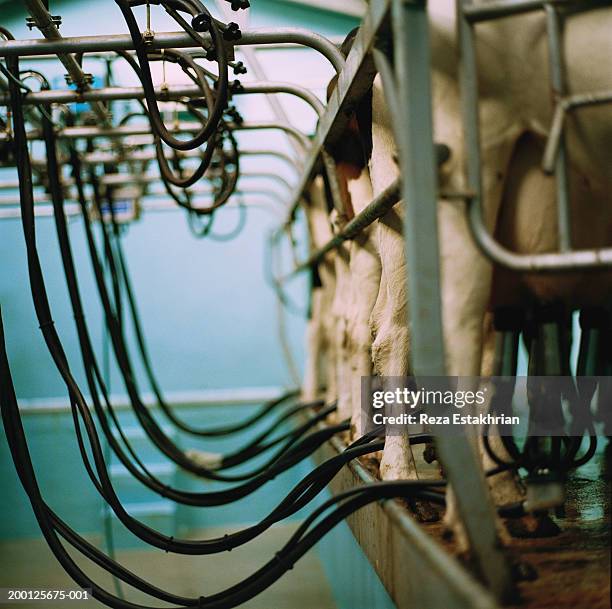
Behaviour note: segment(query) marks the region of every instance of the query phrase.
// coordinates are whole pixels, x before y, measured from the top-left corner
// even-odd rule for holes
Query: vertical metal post
[[[339,215],[343,215],[346,213],[343,201],[343,198],[336,168],[336,164],[331,154],[324,149],[321,150],[321,155],[323,162],[323,168],[326,174],[333,206]]]
[[[405,209],[405,242],[408,273],[409,310],[412,323],[411,333],[413,368],[421,376],[437,376],[446,374],[442,333],[437,222],[437,181],[433,142],[430,85],[430,69],[427,15],[425,1],[412,2],[393,0],[392,10],[397,93],[395,98],[403,104],[402,112],[396,118],[400,130],[398,144],[403,197]]]
[[[444,376],[446,371],[442,327],[437,217],[437,177],[433,138],[430,71],[431,67],[428,22],[425,1],[392,0],[392,14],[397,91],[396,100],[402,100],[402,112],[396,117],[399,127],[398,145],[405,214],[404,226],[408,275],[409,312],[412,336],[412,357],[414,374],[418,376]],[[435,439],[440,457],[455,495],[459,512],[480,570],[492,592],[499,599],[507,600],[512,591],[510,568],[498,543],[492,508],[475,452],[465,436],[452,437],[441,435]]]
[[[555,166],[555,175],[557,191],[557,210],[559,249],[561,252],[571,250],[571,224],[569,198],[569,184],[567,170],[567,161],[564,132],[562,127],[559,139],[559,143]],[[557,8],[551,4],[545,4],[549,59],[551,78],[552,97],[555,104],[561,103],[562,98],[565,93],[565,80],[563,56],[561,25],[561,18]]]

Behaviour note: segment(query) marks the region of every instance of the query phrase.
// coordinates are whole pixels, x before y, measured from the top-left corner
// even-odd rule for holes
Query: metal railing
[[[612,4],[611,2],[564,0],[498,0],[484,4],[475,4],[470,0],[459,0],[459,36],[461,60],[460,80],[469,188],[475,194],[467,200],[469,224],[474,240],[483,253],[492,261],[515,271],[536,272],[555,272],[612,267],[612,247],[572,251],[568,170],[568,157],[563,134],[565,117],[568,112],[579,107],[612,102],[612,90],[567,96],[566,90],[560,7],[570,7],[575,12]],[[479,23],[538,10],[545,10],[552,96],[555,101],[555,108],[542,165],[545,172],[554,173],[557,193],[557,216],[559,253],[521,254],[508,250],[489,233],[485,223],[483,213],[478,102],[478,80],[475,45],[475,26]]]

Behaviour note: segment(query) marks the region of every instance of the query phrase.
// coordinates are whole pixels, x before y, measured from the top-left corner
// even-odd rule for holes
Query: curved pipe
[[[515,271],[549,273],[580,270],[604,268],[612,266],[612,248],[606,248],[587,250],[578,250],[559,253],[519,254],[508,250],[492,237],[483,221],[481,206],[476,199],[468,199],[468,215],[470,230],[475,242],[484,255],[497,264]]]
[[[30,56],[52,54],[63,54],[126,50],[134,50],[133,41],[128,34],[113,35],[68,37],[57,40],[43,40],[35,39],[0,42],[0,56]],[[336,46],[327,38],[305,29],[297,28],[262,28],[243,32],[239,43],[232,46],[237,46],[284,43],[296,44],[312,48],[324,56],[332,65],[338,74],[344,66],[344,58]],[[190,48],[194,46],[194,40],[189,34],[182,32],[157,32],[151,42],[151,49],[179,48]],[[206,34],[202,34],[204,40],[210,37]]]
[[[173,203],[165,202],[156,203],[150,202],[143,202],[141,206],[145,212],[165,212],[180,211],[180,207]],[[275,202],[270,202],[266,203],[260,202],[255,203],[242,201],[242,204],[251,209],[261,209],[271,214],[277,219],[281,218],[282,214]],[[19,206],[2,209],[0,206],[0,219],[17,219],[21,218],[21,212]],[[34,207],[34,215],[37,217],[52,217],[54,212],[51,204],[41,204]],[[81,215],[81,211],[80,206],[76,203],[66,203],[64,207],[66,217],[75,217]],[[240,203],[230,199],[223,207],[223,209],[234,209],[239,208]],[[260,196],[257,192],[254,196]]]
[[[256,196],[267,197],[270,201],[280,205],[285,208],[286,202],[277,191],[264,188],[237,188],[234,192],[235,195],[247,197]],[[0,217],[20,217],[20,212],[19,207],[20,201],[14,197],[0,197]],[[36,201],[35,209],[46,210],[48,206],[52,215],[51,201],[50,197],[44,195],[42,196],[37,196]],[[161,197],[168,198],[166,191],[155,191],[141,194],[141,198]],[[69,193],[65,199],[67,208],[72,209],[73,206],[78,212],[79,208],[71,196],[74,193]],[[190,193],[195,195],[202,194],[209,194],[213,191],[209,188],[198,187],[200,188],[190,189]],[[173,203],[171,207],[181,209]],[[197,209],[198,205],[194,203],[194,208]],[[38,215],[48,215],[42,212]],[[1,209],[5,207],[9,209]]]
[[[293,126],[280,124],[272,122],[256,122],[250,123],[246,122],[240,125],[236,125],[231,128],[238,131],[261,130],[267,130],[271,129],[280,130],[294,137],[305,152],[309,148],[310,142],[309,138],[302,132]]]
[[[271,149],[262,149],[244,150],[240,149],[240,155],[245,156],[271,156],[283,161],[289,167],[298,175],[298,168],[302,166],[300,160],[295,158],[284,152]],[[100,163],[109,163],[114,164],[124,162],[125,159],[112,153],[102,152],[94,152],[83,155],[82,162],[84,166]],[[130,155],[130,160],[135,161],[142,161],[153,160],[156,158],[154,153],[150,151],[136,151]],[[182,158],[199,158],[197,151],[188,151],[179,155]],[[32,165],[38,167],[43,166],[45,162],[40,159],[32,160]]]
[[[275,93],[287,93],[299,97],[310,105],[315,111],[320,118],[323,115],[325,107],[321,100],[308,89],[300,85],[284,82],[260,81],[251,83],[242,83],[239,89],[233,92],[235,94]]]
[[[120,173],[108,174],[100,175],[100,184],[120,186],[130,184],[145,184],[156,183],[161,180],[160,174],[147,174],[143,175]],[[290,193],[292,192],[292,187],[285,179],[278,175],[270,172],[240,172],[239,180],[245,178],[260,179],[269,179],[281,185]],[[18,182],[0,182],[0,190],[5,189],[17,189],[19,185]],[[74,181],[72,179],[63,181],[64,186],[73,185]],[[34,186],[44,187],[44,184],[34,184]]]
[[[241,171],[240,178],[264,179],[268,179],[280,184],[286,189],[289,194],[293,193],[293,186],[286,180],[280,176],[275,173],[269,172]]]
[[[27,105],[61,103],[73,103],[137,99],[145,99],[143,87],[102,87],[80,92],[76,90],[50,90],[33,92],[24,97],[22,103]],[[324,113],[324,105],[312,92],[305,88],[291,83],[273,82],[264,81],[258,83],[242,84],[231,93],[235,95],[265,93],[287,93],[298,97],[308,103],[319,117]],[[155,88],[156,98],[162,101],[177,100],[182,98],[201,97],[202,93],[201,89],[195,85],[175,85]],[[5,105],[9,103],[9,94],[1,94],[0,99],[0,104]]]
[[[152,135],[149,126],[144,125],[129,125],[119,126],[115,128],[81,127],[67,127],[57,131],[56,137],[70,139],[92,139],[98,137],[118,138],[125,137],[132,137],[142,135]],[[232,125],[233,130],[279,129],[294,137],[304,149],[308,147],[310,141],[305,133],[290,125],[283,125],[271,122],[259,122],[255,123],[244,123],[240,125]],[[176,133],[191,132],[201,127],[200,123],[182,122],[172,131]],[[41,139],[42,135],[39,130],[28,131],[28,140]],[[0,141],[9,141],[10,137],[7,133],[0,133]],[[201,156],[200,153],[193,156]]]
[[[271,156],[279,159],[283,161],[298,175],[303,164],[300,159],[297,159],[284,152],[272,150],[256,150],[240,149],[240,155],[245,156]]]

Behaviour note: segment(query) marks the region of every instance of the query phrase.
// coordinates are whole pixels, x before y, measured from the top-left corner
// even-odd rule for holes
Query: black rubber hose
[[[53,531],[53,523],[45,512],[40,506],[45,504],[37,488],[32,490],[32,485],[25,481],[21,473],[21,467],[15,455],[14,448],[15,442],[9,441],[15,463],[44,535],[52,550],[62,565],[73,579],[83,587],[92,589],[92,595],[113,607],[124,609],[130,609],[141,606],[114,597],[98,586],[84,574],[66,553]],[[254,575],[248,578],[249,590],[246,595],[240,591],[242,584],[230,588],[232,598],[225,600],[225,593],[217,593],[214,598],[214,607],[228,609],[251,598],[261,590],[261,579],[264,575],[269,583],[264,584],[264,588],[277,579],[310,547],[298,535],[294,535],[288,544],[265,566]],[[346,506],[329,516],[307,536],[308,542],[312,542],[314,538],[312,533],[323,534],[333,526],[334,519],[342,518],[349,513]],[[131,579],[126,578],[127,571],[119,566],[115,566],[113,572],[135,587],[161,598],[159,592],[155,591],[150,592],[144,588],[149,586],[141,581],[135,581],[135,575]],[[360,493],[348,492],[326,503],[323,509],[319,508],[310,520],[311,522],[326,509],[335,504]],[[182,606],[195,606],[208,608],[211,604],[209,599],[200,596],[195,605],[182,598],[178,601]],[[3,420],[6,416],[4,384],[0,382],[1,390],[1,401]],[[6,359],[2,340],[2,349],[0,349],[0,368],[4,368],[3,364]],[[281,554],[287,554],[292,562],[284,561]],[[172,602],[169,594],[162,592],[168,602]],[[378,498],[386,495],[377,489],[376,494]],[[30,469],[35,484],[35,479],[30,460]],[[2,374],[3,379],[11,379],[7,374]],[[351,509],[355,506],[360,502],[351,502]],[[0,338],[2,338],[2,328],[0,319]],[[18,410],[14,419],[19,420]],[[25,443],[25,437],[21,428],[22,437]],[[278,568],[285,562],[283,570]],[[304,533],[306,529],[302,529],[299,533]],[[16,399],[14,403],[16,411]],[[397,494],[394,488],[394,495]],[[25,447],[27,452],[27,443]]]
[[[77,409],[84,421],[91,444],[93,455],[101,482],[94,479],[88,467],[88,471],[96,487],[108,498],[118,503],[112,507],[118,515],[127,515],[118,501],[109,481],[100,445],[96,441],[95,426],[92,433],[92,425],[85,401],[71,373],[59,339],[54,329],[35,243],[31,172],[19,88],[13,84],[10,89],[11,105],[13,110],[16,153],[20,178],[20,190],[24,231],[28,256],[28,266],[34,303],[44,337],[53,358],[68,387],[76,418]],[[274,581],[315,542],[316,534],[323,534],[348,513],[344,505],[307,535],[307,539],[299,540],[295,538],[283,549],[290,560],[273,560],[244,582],[248,589],[244,585],[214,596],[213,602],[206,600],[206,607],[229,608],[246,600]],[[66,553],[53,532],[52,525],[46,514],[32,503],[44,534],[53,552],[64,567],[75,580],[84,587],[91,587],[96,597],[116,607],[131,609],[138,606],[111,595],[91,582]],[[83,448],[79,430],[77,425],[77,436],[82,456],[87,463],[88,456]],[[14,74],[18,74],[18,59],[10,58],[10,67]],[[134,523],[139,532],[150,532],[150,528]],[[204,600],[200,598],[197,606],[202,607]],[[355,500],[352,505],[356,510],[359,502]],[[376,495],[383,496],[384,492]]]
[[[181,467],[197,475],[222,481],[227,479],[190,459],[175,445],[165,435],[148,410],[141,402],[121,329],[112,310],[103,277],[101,265],[96,250],[88,219],[78,158],[76,154],[72,154],[73,175],[77,189],[79,201],[82,208],[88,246],[96,280],[116,357],[137,417],[150,438],[161,451]]]
[[[348,491],[328,501],[311,515],[306,522],[275,557],[253,575],[226,592],[218,593],[212,597],[196,599],[197,605],[190,604],[188,599],[180,599],[179,603],[183,606],[230,608],[251,598],[278,578],[326,532],[358,506],[387,497],[407,494],[414,495],[424,483],[402,483],[402,490],[395,484],[384,483]],[[62,565],[78,584],[85,588],[91,588],[94,596],[113,607],[128,609],[141,606],[114,597],[91,581],[67,554],[59,542],[53,529],[54,525],[48,513],[40,507],[45,505],[37,486],[20,420],[14,392],[11,400],[7,399],[7,384],[12,386],[5,349],[2,323],[0,318],[0,386],[0,404],[10,446],[17,470],[31,502],[41,529],[51,549]],[[24,459],[16,454],[15,430],[18,423],[29,467],[30,481],[24,474]],[[344,501],[343,506],[328,516],[308,534],[308,526],[329,507]],[[124,578],[128,572],[115,564],[113,571]],[[143,590],[142,580],[136,581],[127,578],[123,580]],[[9,412],[10,401],[14,412]],[[167,597],[171,596],[161,591]]]
[[[203,177],[211,162],[217,143],[217,131],[209,138],[200,163],[193,173],[189,176],[184,178],[176,177],[171,170],[164,153],[160,137],[155,130],[147,104],[139,99],[144,114],[149,120],[154,138],[157,159],[160,171],[160,176],[167,191],[180,206],[188,209],[192,209],[188,201],[184,201],[173,191],[172,186],[187,187],[193,184]],[[143,73],[137,61],[128,53],[124,51],[117,51],[118,55],[125,59],[128,64],[133,70],[140,81],[143,82]],[[190,110],[199,120],[203,119],[202,115],[191,107]],[[194,208],[194,213],[197,213]]]
[[[186,423],[175,414],[172,408],[165,399],[159,383],[156,377],[147,345],[127,263],[123,250],[117,224],[112,217],[113,229],[112,234],[114,238],[116,263],[111,252],[111,246],[109,236],[102,222],[102,233],[113,276],[119,276],[127,298],[127,302],[138,350],[144,371],[152,391],[161,410],[168,419],[179,429],[193,435],[203,437],[217,437],[231,434],[246,429],[262,417],[257,416],[251,417],[241,424],[214,429],[207,429],[197,428]],[[291,392],[289,396],[294,396],[298,392]],[[269,410],[262,411],[267,414]]]
[[[117,500],[109,480],[99,442],[87,406],[79,389],[72,376],[58,337],[54,329],[35,243],[32,189],[31,175],[20,96],[17,88],[13,87],[10,92],[15,126],[15,137],[22,206],[22,218],[28,256],[28,263],[34,304],[45,340],[58,369],[67,384],[74,409],[75,427],[80,450],[89,475],[99,492],[110,500]],[[96,478],[88,464],[87,453],[83,445],[77,414],[77,409],[85,423],[100,481]],[[304,456],[304,452],[312,452],[313,448],[312,440],[302,442],[301,451],[296,450],[291,457],[294,463]],[[116,513],[129,518],[118,502],[114,507]],[[276,471],[268,473],[264,479],[272,477],[282,469],[283,464],[277,464]],[[331,429],[329,433],[333,433],[339,429]],[[140,527],[146,532],[148,528]]]
[[[200,164],[190,176],[184,177],[176,177],[172,171],[165,156],[160,138],[156,133],[152,125],[157,158],[160,171],[160,177],[167,192],[177,204],[197,216],[209,215],[224,204],[235,189],[239,174],[238,147],[227,124],[220,118],[219,127],[213,138],[209,139]],[[236,168],[228,185],[215,198],[214,204],[205,208],[193,207],[188,192],[186,198],[182,199],[171,186],[186,188],[201,179],[209,167],[219,140],[223,132],[229,133],[234,155]],[[143,80],[142,72],[136,60],[128,53],[124,51],[116,52],[126,60],[135,73],[139,80]],[[150,118],[147,106],[144,102],[140,101],[145,116]],[[211,228],[211,221],[202,232],[201,236],[205,236]],[[189,110],[202,120],[200,113],[189,105]],[[186,72],[190,77],[190,73]]]
[[[188,150],[196,148],[209,139],[216,129],[227,103],[228,88],[227,59],[225,54],[223,37],[216,24],[212,24],[210,30],[213,44],[217,52],[217,60],[219,68],[219,79],[215,104],[206,124],[198,134],[190,140],[181,140],[174,137],[166,128],[161,117],[157,103],[156,96],[148,63],[147,52],[138,25],[130,7],[130,3],[125,0],[115,0],[123,15],[129,30],[138,59],[141,72],[141,80],[147,103],[147,107],[153,130],[171,147],[180,150]],[[204,6],[200,4],[199,13],[210,14]],[[194,9],[191,15],[196,16],[199,12]]]

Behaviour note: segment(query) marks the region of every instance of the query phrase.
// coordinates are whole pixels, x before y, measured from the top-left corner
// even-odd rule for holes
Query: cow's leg
[[[328,313],[329,309],[325,309],[326,313],[324,314],[325,320],[323,325],[326,338],[326,356],[323,361],[324,367],[323,377],[325,381],[325,403],[330,404],[336,401],[338,396],[337,373],[337,349],[336,328],[335,319]]]
[[[520,500],[522,493],[522,488],[515,472],[507,471],[498,474],[488,480],[492,498],[495,505],[504,505]],[[496,342],[497,334],[494,324],[494,315],[487,312],[483,329],[483,349],[481,373],[482,377],[500,376],[500,371],[496,369]],[[496,426],[490,426],[488,440],[493,451],[502,459],[507,462],[511,460],[501,440]],[[479,452],[484,471],[492,469],[497,466],[484,447],[481,436],[479,439]]]
[[[348,323],[348,331],[351,380],[351,399],[352,403],[351,426],[354,439],[363,435],[363,427],[361,417],[362,404],[361,399],[361,377],[372,375],[372,355],[371,351],[372,339],[370,324],[370,318],[379,292],[381,277],[381,267],[378,252],[373,242],[374,238],[373,229],[366,229],[352,244],[350,270],[353,296]]]
[[[401,215],[397,206],[378,220],[378,242],[382,271],[381,289],[385,290],[384,294],[379,294],[372,318],[376,333],[372,348],[373,369],[379,376],[407,376],[409,368],[409,333],[407,319],[406,267]],[[370,174],[374,197],[381,193],[398,175],[398,169],[395,161],[396,149],[391,127],[392,121],[385,100],[380,77],[374,79],[372,94],[372,154],[370,164]],[[406,433],[398,435],[387,433],[380,468],[381,479],[416,478],[416,468]]]
[[[336,283],[333,261],[326,261],[318,266],[322,284],[321,295],[321,312],[320,316],[321,322],[321,331],[324,337],[323,342],[325,346],[324,356],[320,361],[319,368],[325,390],[324,400],[328,404],[332,403],[338,398],[336,365],[337,361],[336,352],[336,326],[334,317],[331,313]]]
[[[322,320],[322,288],[316,288],[312,290],[310,318],[308,321],[306,329],[306,357],[304,373],[301,396],[302,402],[311,402],[317,399],[320,388],[320,365],[325,356],[325,333]]]
[[[335,254],[336,283],[332,309],[332,315],[335,323],[334,338],[336,353],[337,401],[336,421],[343,421],[351,418],[351,399],[350,366],[347,345],[347,317],[350,304],[350,276],[348,254],[348,248],[343,246]]]
[[[406,377],[409,372],[409,362],[410,340],[407,318],[406,266],[404,252],[404,243],[402,231],[402,219],[395,209],[380,219],[379,232],[379,248],[384,277],[384,287],[386,291],[384,310],[377,311],[378,316],[376,337],[372,346],[372,353],[374,369],[378,375],[385,377],[384,389],[394,390],[396,382],[392,377]],[[385,438],[385,446],[380,466],[381,478],[387,480],[411,478],[417,478],[415,461],[409,444],[407,431],[404,427],[402,432],[388,433]]]
[[[350,368],[351,400],[351,432],[354,439],[363,436],[361,390],[361,377],[372,376],[372,357],[371,353],[372,337],[370,318],[378,296],[381,279],[381,266],[377,243],[378,237],[378,223],[374,223],[356,236],[350,244],[350,255],[349,270],[351,297],[347,318],[347,346]],[[372,201],[373,193],[369,171],[364,166],[347,183],[353,212],[356,216]]]
[[[481,370],[483,347],[483,325],[491,291],[492,277],[492,265],[478,250],[470,234],[464,205],[442,200],[438,204],[439,237],[441,257],[442,305],[443,330],[447,369],[449,376],[468,377],[478,377]],[[507,136],[494,146],[484,148],[482,157],[484,161],[482,172],[483,198],[489,227],[494,225],[502,195],[503,188],[516,138]],[[457,512],[454,494],[449,488],[445,518],[446,527],[454,534],[460,550],[467,551],[469,546],[466,534]],[[507,541],[507,533],[499,520],[498,529],[501,538]],[[450,144],[453,152],[460,150],[459,142],[443,139]],[[478,452],[477,441],[472,432],[470,441],[476,456]],[[446,185],[457,185],[451,173]],[[460,159],[458,155],[454,160],[455,165]]]

